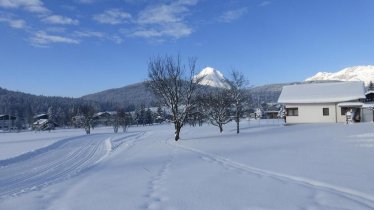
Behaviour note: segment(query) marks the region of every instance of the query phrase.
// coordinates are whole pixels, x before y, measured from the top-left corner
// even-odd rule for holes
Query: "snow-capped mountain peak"
[[[359,66],[349,67],[341,70],[335,73],[325,72],[319,72],[315,75],[311,77],[306,79],[305,81],[327,80],[331,80],[350,81],[364,81],[365,85],[368,85],[372,80],[374,83],[374,66]]]
[[[220,88],[228,88],[230,87],[226,80],[226,79],[223,74],[219,71],[211,67],[207,67],[203,69],[199,74],[195,75],[195,78],[203,78],[200,84]]]

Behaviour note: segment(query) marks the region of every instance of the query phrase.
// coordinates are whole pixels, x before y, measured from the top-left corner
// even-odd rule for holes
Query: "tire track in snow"
[[[230,160],[221,156],[206,152],[173,142],[171,144],[181,149],[189,151],[199,155],[201,159],[207,161],[211,163],[215,163],[227,169],[235,169],[251,174],[264,177],[268,177],[276,180],[299,185],[306,187],[313,190],[322,191],[336,195],[345,198],[369,208],[370,209],[374,209],[374,195],[364,193],[359,191],[322,182],[302,177],[294,176],[275,172],[261,169]]]
[[[18,194],[35,190],[67,179],[78,174],[83,171],[93,166],[108,156],[111,150],[116,148],[125,142],[133,142],[140,138],[145,133],[140,133],[130,134],[126,133],[126,135],[100,134],[87,135],[63,140],[44,148],[10,159],[0,162],[0,199],[6,196],[14,196]]]

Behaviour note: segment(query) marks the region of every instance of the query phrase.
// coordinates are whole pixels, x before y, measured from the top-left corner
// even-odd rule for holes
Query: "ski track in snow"
[[[19,194],[33,191],[52,184],[68,179],[93,166],[108,156],[110,152],[119,146],[124,143],[130,148],[145,132],[121,135],[105,134],[97,134],[87,135],[65,139],[43,148],[6,160],[0,161],[0,199],[9,196],[16,196]]]
[[[261,177],[268,177],[281,182],[294,184],[306,187],[313,190],[317,192],[320,191],[332,194],[339,197],[347,199],[353,202],[369,209],[374,209],[374,196],[369,194],[364,193],[359,191],[343,187],[336,186],[331,184],[325,183],[307,178],[289,175],[266,170],[261,169],[230,160],[221,156],[206,152],[200,150],[176,143],[170,143],[178,148],[192,152],[198,155],[201,159],[210,163],[217,164],[223,167],[228,170],[236,170],[240,173],[244,172],[249,175],[255,175]]]

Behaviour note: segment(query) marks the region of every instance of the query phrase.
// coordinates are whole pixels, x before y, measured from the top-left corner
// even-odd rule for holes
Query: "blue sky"
[[[147,78],[147,63],[152,56],[168,54],[173,55],[180,54],[182,58],[197,57],[198,70],[208,66],[214,67],[227,75],[232,68],[244,72],[252,85],[300,81],[320,71],[328,71],[333,72],[349,66],[374,64],[374,0],[235,0],[229,1],[207,0],[69,0],[60,1],[52,0],[0,0],[0,87],[36,94],[78,97],[83,95],[142,81]]]

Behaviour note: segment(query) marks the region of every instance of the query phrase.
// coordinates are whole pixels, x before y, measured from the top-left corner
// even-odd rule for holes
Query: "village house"
[[[348,110],[352,113],[351,117],[353,122],[372,121],[373,119],[373,110],[370,104],[365,104],[366,97],[364,83],[359,81],[355,81],[351,82],[333,82],[321,83],[305,84],[284,86],[277,102],[284,105],[286,110],[286,121],[288,124],[305,123],[330,123],[347,122],[346,114]]]
[[[107,126],[111,125],[111,118],[117,114],[117,112],[115,111],[105,111],[103,112],[99,112],[95,114],[94,114],[93,118],[95,121],[95,123],[96,125]]]
[[[7,115],[7,114],[5,115],[0,115],[0,130],[4,130],[2,131],[14,129],[15,125],[16,117],[11,115]]]
[[[33,117],[34,123],[32,125],[32,129],[35,130],[41,131],[42,130],[51,130],[58,126],[57,123],[53,122],[49,120],[49,115],[47,114],[38,114],[40,115],[36,115]]]

